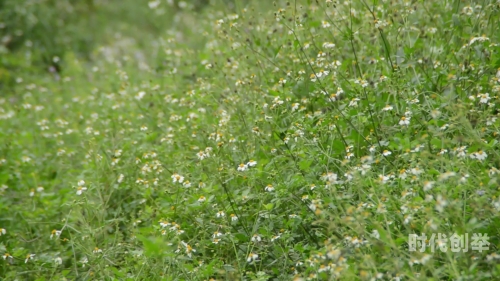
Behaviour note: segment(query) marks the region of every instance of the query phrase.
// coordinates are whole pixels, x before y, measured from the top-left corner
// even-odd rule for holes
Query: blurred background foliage
[[[161,36],[172,23],[179,12],[186,11],[191,15],[202,10],[206,5],[214,4],[218,1],[198,0],[179,1],[174,0],[32,0],[0,0],[0,89],[9,90],[14,83],[17,71],[38,73],[43,72],[60,72],[62,67],[61,59],[68,55],[91,61],[93,51],[100,45],[111,44],[118,33],[133,38],[139,45],[143,42],[148,42]]]

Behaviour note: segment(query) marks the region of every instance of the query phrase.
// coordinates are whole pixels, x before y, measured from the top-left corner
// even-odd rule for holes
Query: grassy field
[[[0,89],[0,280],[500,280],[500,104],[500,1],[472,1],[375,1],[294,0],[286,1],[138,1],[6,1],[2,3]]]

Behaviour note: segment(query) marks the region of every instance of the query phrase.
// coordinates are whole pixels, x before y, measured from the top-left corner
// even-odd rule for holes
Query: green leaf
[[[313,160],[304,160],[299,162],[299,166],[301,170],[306,170],[310,167],[313,162]]]
[[[163,247],[161,247],[163,243],[161,240],[157,239],[152,239],[141,235],[137,235],[137,239],[143,243],[144,249],[144,254],[147,256],[156,256],[160,255],[161,252]]]

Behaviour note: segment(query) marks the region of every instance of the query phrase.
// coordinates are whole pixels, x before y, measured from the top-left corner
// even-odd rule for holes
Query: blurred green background
[[[223,5],[225,10],[233,5],[228,1],[191,0],[186,1],[172,0],[20,0],[0,0],[0,89],[8,92],[15,81],[16,72],[20,71],[37,73],[42,72],[60,72],[62,67],[62,60],[69,52],[73,56],[86,60],[92,60],[92,53],[99,46],[111,44],[117,35],[134,39],[139,46],[147,44],[163,35],[172,24],[182,24],[192,19],[178,19],[188,15],[195,15],[208,5]],[[178,14],[183,12],[184,16]]]

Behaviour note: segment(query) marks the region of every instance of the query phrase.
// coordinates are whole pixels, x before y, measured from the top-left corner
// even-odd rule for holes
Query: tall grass
[[[57,56],[58,72],[28,72],[29,63],[9,72],[11,82],[4,84],[10,95],[0,98],[0,251],[0,275],[6,280],[493,280],[499,275],[499,144],[498,95],[500,88],[499,1],[466,2],[462,1],[321,1],[235,2],[231,4],[213,1],[200,10],[187,2],[153,1],[127,1],[131,14],[101,13],[97,31],[81,26],[67,38],[89,37],[93,31],[104,35],[94,41],[86,55],[67,45]],[[7,58],[20,58],[24,48],[5,52]],[[123,20],[143,14],[145,25]],[[94,1],[94,5],[114,5],[106,1]]]

